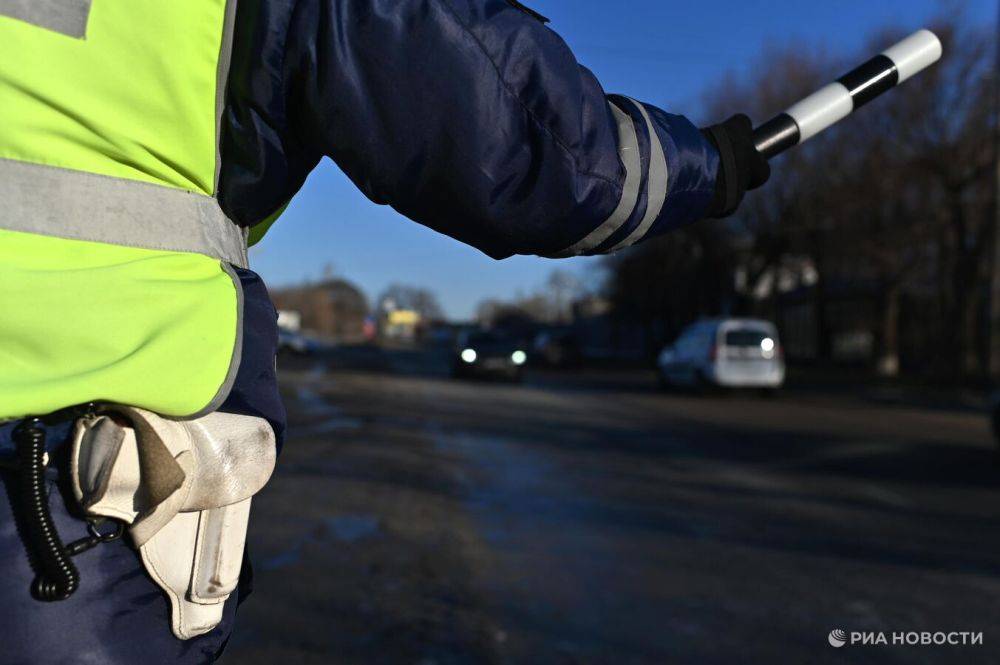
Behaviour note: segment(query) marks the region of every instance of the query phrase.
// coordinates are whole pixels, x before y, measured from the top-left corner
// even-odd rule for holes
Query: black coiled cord
[[[23,521],[29,546],[34,556],[30,557],[35,576],[31,586],[31,594],[36,600],[53,601],[65,600],[75,592],[79,585],[79,573],[55,528],[49,508],[45,482],[45,431],[39,418],[30,418],[23,421],[13,432],[13,438],[16,443],[19,462],[18,487],[21,506],[24,511]]]

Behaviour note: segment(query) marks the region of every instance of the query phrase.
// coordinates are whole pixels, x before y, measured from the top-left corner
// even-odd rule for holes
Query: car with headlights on
[[[518,339],[498,331],[478,330],[467,330],[459,333],[452,363],[453,375],[457,377],[482,376],[494,376],[516,381],[522,380],[524,366],[528,359],[527,353]]]
[[[757,388],[772,391],[781,387],[785,378],[785,365],[776,327],[769,321],[758,319],[730,319],[701,320],[685,328],[675,342],[661,352],[657,364],[661,384],[665,386],[723,387],[730,388]]]

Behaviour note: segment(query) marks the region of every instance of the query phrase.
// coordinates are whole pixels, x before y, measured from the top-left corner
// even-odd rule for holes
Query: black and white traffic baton
[[[852,71],[795,104],[784,112],[754,130],[754,143],[760,153],[770,159],[805,141],[846,117],[862,106],[936,62],[942,56],[942,45],[936,35],[928,30],[919,30]]]

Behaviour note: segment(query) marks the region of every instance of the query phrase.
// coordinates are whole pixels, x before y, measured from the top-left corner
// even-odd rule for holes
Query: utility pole
[[[990,295],[991,302],[990,313],[990,337],[989,360],[990,374],[995,386],[1000,386],[1000,2],[998,2],[997,15],[997,40],[995,41],[996,57],[994,68],[994,162],[995,178],[993,232],[994,246]]]

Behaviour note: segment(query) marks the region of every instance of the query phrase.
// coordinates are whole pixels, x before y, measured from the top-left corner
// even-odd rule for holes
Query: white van
[[[710,386],[777,389],[784,383],[785,366],[776,327],[768,321],[756,319],[717,319],[699,321],[684,329],[675,342],[661,352],[657,362],[661,383],[666,385]]]

